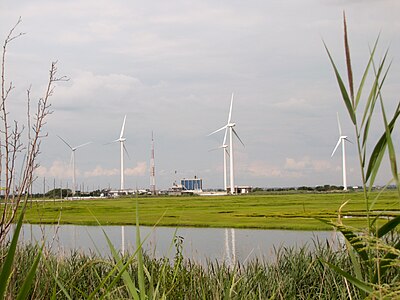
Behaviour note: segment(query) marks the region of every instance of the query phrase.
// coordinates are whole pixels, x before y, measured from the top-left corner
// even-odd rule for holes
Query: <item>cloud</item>
[[[60,178],[64,178],[71,177],[72,175],[72,169],[69,165],[64,163],[64,162],[57,160],[52,163],[52,165],[48,168],[47,168],[43,166],[39,166],[35,171],[35,175],[39,177],[47,177]],[[76,170],[76,175],[78,175],[80,170]]]
[[[89,97],[97,94],[110,93],[117,95],[125,94],[130,92],[141,84],[140,80],[136,78],[122,74],[117,74],[113,73],[106,75],[97,75],[89,71],[78,70],[72,77],[69,83],[62,85],[57,88],[57,97],[63,99],[78,99],[81,101]]]
[[[110,169],[106,169],[99,165],[97,165],[94,169],[90,171],[86,171],[84,174],[85,177],[105,177],[116,176],[120,174],[120,170],[116,168]],[[124,173],[126,175],[130,176],[134,175],[138,176],[145,175],[147,172],[147,166],[146,162],[138,162],[136,166],[132,168],[125,168]]]
[[[334,169],[333,168],[331,164],[331,163],[325,160],[313,160],[309,157],[303,157],[302,159],[298,160],[297,160],[293,158],[286,158],[285,162],[284,169],[290,171],[307,171],[311,170],[317,172],[322,172],[330,170]]]
[[[89,177],[112,176],[119,174],[119,170],[115,168],[113,169],[105,169],[99,165],[94,168],[94,169],[90,171],[86,171],[84,174],[85,177]]]
[[[148,170],[146,162],[138,162],[136,166],[133,168],[128,168],[124,170],[124,174],[127,175],[134,175],[139,176],[144,175],[146,174]]]
[[[257,178],[257,177],[262,178],[264,177],[269,178],[279,178],[283,179],[294,178],[299,178],[307,176],[311,172],[324,172],[334,170],[334,167],[328,162],[324,160],[313,160],[308,157],[304,157],[303,159],[297,160],[293,158],[286,158],[283,165],[272,165],[267,163],[263,161],[256,161],[252,162],[246,166],[244,165],[240,167],[240,172],[246,173],[250,176]]]
[[[241,166],[241,171],[239,172],[244,172],[249,174],[250,176],[257,177],[269,177],[282,178],[284,175],[282,171],[279,167],[270,165],[264,162],[260,161],[255,161],[257,162],[252,162],[246,166]]]
[[[301,110],[305,110],[312,109],[312,107],[309,102],[304,99],[300,98],[290,98],[290,99],[272,104],[273,107],[283,110],[289,110],[291,111],[296,110],[296,111],[300,109]]]

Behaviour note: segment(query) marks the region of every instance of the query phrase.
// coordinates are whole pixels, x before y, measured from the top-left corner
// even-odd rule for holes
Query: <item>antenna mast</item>
[[[151,146],[151,150],[150,169],[150,188],[152,195],[156,195],[155,175],[155,158],[154,143],[154,139],[153,132],[152,130]]]

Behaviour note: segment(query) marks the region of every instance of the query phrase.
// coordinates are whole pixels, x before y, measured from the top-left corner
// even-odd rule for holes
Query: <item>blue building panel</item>
[[[181,183],[183,190],[193,191],[197,191],[202,190],[202,179],[194,178],[196,179],[183,179],[182,178]]]

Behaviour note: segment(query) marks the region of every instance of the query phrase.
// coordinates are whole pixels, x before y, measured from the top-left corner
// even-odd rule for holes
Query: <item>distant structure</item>
[[[155,159],[154,140],[154,136],[152,131],[151,144],[151,150],[150,169],[150,190],[152,194],[152,195],[156,195],[156,191],[155,174]]]
[[[126,114],[124,117],[122,126],[119,138],[109,143],[119,142],[120,144],[120,190],[123,191],[124,189],[124,149],[126,153],[127,151],[124,144],[124,143],[126,140],[126,138],[124,136],[124,131],[126,120]]]
[[[250,186],[235,186],[235,189],[234,194],[247,194],[251,192],[252,192],[252,187]],[[228,194],[232,194],[230,190],[230,187],[227,187],[227,192]]]
[[[191,192],[195,193],[202,192],[202,179],[196,177],[196,176],[192,179],[181,179],[181,183],[182,189],[183,190],[187,192]]]
[[[223,144],[220,148],[227,149],[228,145],[225,144],[227,135],[229,133],[229,154],[230,184],[230,188],[227,188],[226,183],[226,153],[224,149],[224,188],[231,194],[235,194],[234,173],[234,162],[233,139],[234,134],[238,140],[244,145],[234,128],[236,125],[236,123],[232,122],[231,117],[232,117],[232,113],[234,94],[232,93],[228,118],[228,121],[225,126],[221,127],[208,135],[212,135],[216,133],[225,129],[225,133],[224,137]]]
[[[175,182],[173,183],[172,187],[165,191],[160,191],[160,194],[167,194],[173,196],[187,195],[200,194],[203,192],[203,183],[202,179],[195,176],[194,178],[188,179],[185,178],[180,180],[180,185]]]
[[[75,151],[80,148],[90,144],[92,142],[88,142],[75,147],[73,147],[68,143],[60,136],[57,135],[59,139],[63,142],[70,148],[72,152],[71,156],[72,162],[72,182],[73,180],[72,187],[72,196],[74,196],[76,192],[76,180],[75,161]]]

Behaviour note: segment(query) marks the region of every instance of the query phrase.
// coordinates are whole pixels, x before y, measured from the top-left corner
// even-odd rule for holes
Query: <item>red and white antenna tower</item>
[[[154,138],[153,133],[152,131],[151,147],[151,151],[150,168],[150,189],[152,194],[155,195],[156,195],[155,175],[155,159],[154,142]]]

